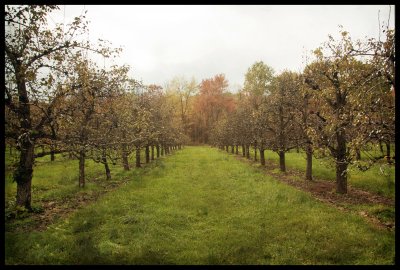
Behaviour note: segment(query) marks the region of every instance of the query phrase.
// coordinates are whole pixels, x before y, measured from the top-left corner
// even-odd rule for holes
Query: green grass
[[[88,158],[85,163],[85,174],[86,181],[85,188],[79,188],[78,183],[78,178],[79,174],[78,167],[79,163],[77,159],[69,159],[67,154],[56,154],[55,161],[52,162],[49,155],[35,159],[33,176],[32,181],[32,207],[39,210],[45,208],[45,203],[50,201],[54,202],[63,203],[63,207],[67,208],[73,205],[73,199],[77,196],[90,196],[97,192],[99,192],[106,186],[117,184],[126,179],[130,172],[124,171],[120,161],[119,163],[114,165],[109,161],[112,179],[107,182],[103,163],[97,163]],[[15,207],[16,184],[13,180],[13,169],[18,159],[18,151],[14,150],[11,156],[8,147],[5,156],[5,187],[6,217],[16,214]],[[25,227],[29,227],[30,222],[34,225],[34,221],[28,218],[24,220],[18,220],[10,224],[6,224],[6,228],[10,230],[21,225],[25,224]],[[129,158],[131,170],[135,170],[135,155],[133,152]],[[144,148],[141,152],[141,163],[145,162]],[[40,147],[35,151],[41,152]],[[27,213],[22,214],[26,216],[31,216]]]
[[[49,155],[35,159],[34,172],[32,182],[32,191],[40,197],[34,196],[40,200],[50,200],[58,198],[61,196],[68,196],[80,190],[78,186],[78,175],[79,177],[78,164],[79,164],[77,159],[69,159],[66,154],[56,154],[55,161],[51,162]],[[11,198],[15,197],[16,191],[16,183],[13,182],[12,177],[13,170],[12,172],[13,165],[18,159],[18,154],[15,149],[12,156],[7,150],[5,156],[6,160],[5,164],[6,172],[5,177],[6,201],[12,201]],[[91,183],[94,178],[105,178],[104,164],[97,163],[90,159],[86,159],[85,166],[85,172],[88,189],[93,185]],[[120,163],[113,165],[110,161],[109,164],[112,176],[115,175],[120,176],[125,173]],[[129,164],[131,169],[134,169],[135,165],[135,153],[133,152],[129,157]],[[141,151],[141,164],[145,163],[145,157],[144,148]]]
[[[354,166],[349,166],[348,183],[352,186],[384,196],[391,198],[395,198],[395,165],[388,165],[384,160],[375,164],[368,170],[364,172],[359,170]],[[331,181],[335,181],[336,177],[336,172],[334,167],[325,159],[317,159],[313,156],[313,176],[314,176],[320,179]],[[293,169],[301,171],[305,173],[306,163],[306,157],[305,153],[301,151],[298,154],[295,150],[285,153],[286,169]],[[279,158],[278,154],[270,150],[265,150],[265,156],[266,162],[272,162],[278,166],[279,166]],[[251,158],[254,159],[254,149],[251,149],[250,154]],[[259,152],[256,156],[259,162]],[[394,146],[392,148],[394,152]]]
[[[129,172],[129,183],[101,197],[97,202],[77,211],[71,216],[52,225],[48,230],[41,232],[14,233],[5,232],[5,264],[394,264],[395,233],[377,229],[357,215],[342,212],[319,202],[306,193],[284,184],[266,175],[262,171],[237,160],[233,156],[209,147],[187,147],[166,158],[160,159],[145,168]]]

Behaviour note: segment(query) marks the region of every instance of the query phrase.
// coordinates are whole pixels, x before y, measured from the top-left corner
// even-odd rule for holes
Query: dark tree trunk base
[[[342,163],[338,162],[336,166],[336,192],[342,194],[346,194],[347,192],[347,168],[348,164],[344,162]]]
[[[79,187],[83,187],[82,188],[85,186],[85,151],[83,150],[80,151],[79,160]]]
[[[266,150],[263,149],[258,150],[260,151],[260,162],[262,166],[265,166],[265,153],[264,151]]]
[[[285,161],[285,152],[283,151],[279,151],[280,168],[280,169],[282,172],[286,172]]]
[[[312,151],[311,146],[308,146],[308,147],[306,151],[307,162],[306,167],[306,180],[312,180]]]
[[[24,208],[30,211],[32,210],[31,205],[31,188],[33,168],[34,158],[34,145],[29,142],[27,142],[22,145],[20,155],[20,161],[14,173],[14,179],[17,183],[16,205]]]
[[[149,149],[150,150],[148,145],[146,145],[145,148],[145,162],[148,163],[150,162],[150,153]]]

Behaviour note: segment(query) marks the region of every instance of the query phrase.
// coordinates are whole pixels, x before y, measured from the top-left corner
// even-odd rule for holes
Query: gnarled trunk
[[[104,165],[106,174],[106,179],[109,180],[111,179],[111,175],[108,163],[106,156],[105,148],[104,150],[103,148],[102,157],[102,161]]]
[[[17,187],[16,204],[21,207],[25,207],[29,212],[31,209],[31,188],[33,168],[34,158],[34,145],[28,141],[21,144],[20,155],[20,160],[15,172],[14,173],[14,179],[17,183]]]
[[[28,138],[31,128],[30,105],[25,83],[25,79],[22,74],[21,66],[18,61],[15,66],[15,70],[19,101],[18,112],[18,117],[20,120],[21,131],[26,133],[20,135],[26,135],[26,138],[20,142],[21,146],[20,152],[19,163],[14,174],[14,179],[17,183],[17,189],[16,202],[17,206],[24,207],[31,212],[31,188],[33,168],[34,158],[34,154],[35,140]]]

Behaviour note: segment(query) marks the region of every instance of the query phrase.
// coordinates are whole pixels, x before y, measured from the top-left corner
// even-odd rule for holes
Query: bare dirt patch
[[[102,187],[102,189],[88,193],[81,193],[75,194],[70,197],[55,201],[46,201],[42,202],[43,211],[38,213],[30,213],[29,215],[30,221],[17,226],[12,225],[20,220],[12,218],[6,221],[12,229],[8,231],[17,232],[40,231],[45,230],[53,223],[59,219],[64,219],[77,210],[89,204],[94,202],[99,198],[106,193],[116,189],[128,181],[125,179],[118,182],[109,181],[109,182],[95,178],[90,181],[95,183]]]
[[[389,221],[383,221],[376,216],[366,211],[355,211],[353,206],[360,205],[382,205],[390,207],[395,207],[395,202],[393,199],[382,196],[363,190],[348,185],[348,194],[340,194],[335,192],[336,188],[336,183],[328,180],[315,178],[311,181],[305,180],[304,173],[296,170],[288,170],[285,172],[280,172],[277,164],[269,162],[264,169],[265,173],[285,183],[307,192],[320,201],[335,207],[338,209],[343,211],[356,213],[364,218],[376,226],[380,228],[391,230],[395,230],[395,223],[394,219]],[[254,160],[247,159],[241,156],[235,156],[239,160],[254,164]]]

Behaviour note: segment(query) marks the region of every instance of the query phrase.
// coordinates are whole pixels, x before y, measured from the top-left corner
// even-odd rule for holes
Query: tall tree
[[[5,135],[17,138],[20,151],[19,163],[14,175],[14,179],[17,183],[17,191],[16,202],[18,206],[31,210],[31,187],[33,168],[35,143],[38,138],[51,137],[53,135],[44,133],[44,128],[51,120],[50,115],[53,108],[52,104],[63,96],[63,92],[47,92],[48,87],[36,87],[41,83],[51,85],[54,80],[51,71],[57,69],[62,69],[64,60],[73,48],[88,48],[92,47],[86,42],[77,41],[76,37],[87,32],[87,24],[83,16],[74,18],[73,22],[66,27],[66,31],[62,30],[64,25],[58,24],[50,30],[47,23],[48,14],[59,8],[55,6],[31,5],[23,6],[7,6],[5,8],[5,61],[6,67],[5,104],[19,121],[19,128],[12,134]],[[38,98],[43,99],[46,95],[49,106],[38,118],[38,122],[33,121],[30,109],[38,103]],[[97,50],[104,55],[109,55],[110,51],[106,46]],[[41,73],[42,69],[46,71]]]
[[[194,140],[204,143],[208,143],[211,129],[213,126],[225,112],[232,112],[235,107],[234,97],[229,93],[227,93],[228,82],[223,74],[219,74],[210,79],[206,79],[201,81],[199,95],[197,95],[194,104],[194,113],[196,129],[193,135]]]
[[[266,65],[263,61],[258,61],[260,62],[256,62],[250,67],[245,75],[245,79],[243,91],[244,96],[251,109],[254,113],[249,118],[256,115],[259,117],[251,120],[257,127],[258,131],[255,135],[263,133],[263,131],[258,129],[262,126],[255,123],[262,121],[260,117],[260,105],[264,102],[265,98],[270,92],[270,88],[273,78],[274,70],[270,66]],[[264,145],[259,148],[260,140],[263,139],[258,136],[254,137],[252,141],[256,150],[258,148],[264,151]],[[257,128],[253,125],[253,129]],[[265,142],[262,140],[262,144]],[[247,149],[249,146],[247,144]]]
[[[351,55],[354,45],[346,31],[341,31],[341,39],[337,41],[330,36],[329,41],[315,51],[316,60],[305,68],[304,73],[306,77],[305,81],[312,90],[312,98],[316,104],[318,109],[315,113],[318,119],[318,123],[308,130],[308,134],[312,139],[313,145],[322,149],[329,149],[329,153],[335,162],[336,170],[336,191],[339,193],[347,193],[347,182],[348,166],[354,160],[355,152],[369,135],[365,132],[355,133],[350,131],[355,127],[360,127],[360,123],[363,122],[362,117],[369,114],[369,110],[365,110],[366,106],[363,106],[363,102],[371,100],[370,96],[376,96],[377,92],[375,86],[373,88],[376,71],[375,66],[362,62]]]
[[[298,103],[300,95],[299,91],[300,89],[299,85],[300,81],[298,74],[290,71],[284,71],[276,77],[271,88],[271,95],[268,96],[268,101],[267,103],[269,120],[268,128],[271,134],[269,141],[269,147],[279,155],[280,165],[280,171],[286,171],[285,157],[285,153],[291,149],[297,147],[297,142],[299,139],[298,124],[294,121],[296,104]]]
[[[194,77],[189,81],[184,77],[175,77],[167,84],[166,89],[167,95],[176,96],[174,101],[176,110],[181,120],[182,127],[188,135],[189,133],[190,125],[189,118],[191,114],[192,108],[193,96],[197,94],[198,90],[198,84]]]

